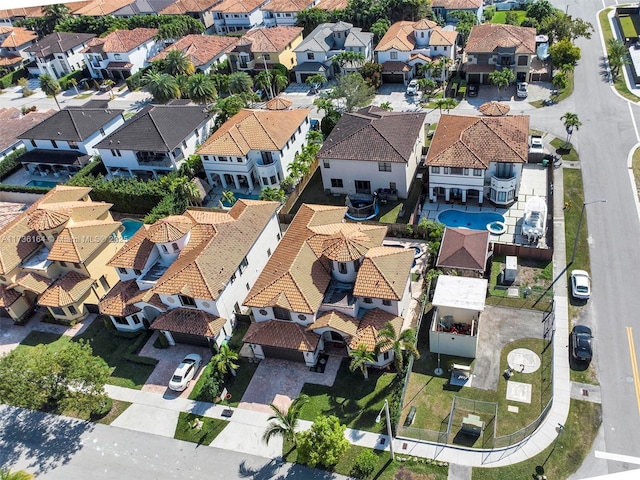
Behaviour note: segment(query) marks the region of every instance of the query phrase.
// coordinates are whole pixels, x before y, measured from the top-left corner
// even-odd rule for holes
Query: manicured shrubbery
[[[75,79],[77,83],[83,78],[89,78],[90,76],[87,68],[80,70],[76,70],[60,78],[58,82],[62,91],[66,90],[73,87],[72,83],[70,83],[70,79]]]
[[[26,152],[26,148],[20,148],[5,157],[0,163],[0,181],[11,175],[21,168],[21,163],[18,159]]]
[[[12,72],[0,78],[0,88],[7,88],[12,85],[16,84],[19,79],[27,76],[27,71],[23,68],[13,72]]]

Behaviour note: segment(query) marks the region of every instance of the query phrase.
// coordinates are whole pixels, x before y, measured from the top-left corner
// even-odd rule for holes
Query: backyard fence
[[[519,258],[523,258],[544,261],[551,261],[553,257],[553,249],[549,248],[540,248],[536,246],[521,245],[500,243],[493,243],[493,255],[516,256]]]
[[[302,177],[298,184],[294,187],[292,192],[288,194],[288,197],[280,211],[289,213],[297,201],[300,195],[313,176],[319,164],[317,158],[309,165],[309,170],[306,175]]]

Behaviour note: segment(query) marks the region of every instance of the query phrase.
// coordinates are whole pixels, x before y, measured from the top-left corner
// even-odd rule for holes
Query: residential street
[[[346,477],[287,463],[281,465],[269,459],[175,440],[165,437],[97,424],[91,424],[67,418],[0,405],[0,456],[2,463],[14,465],[14,470],[21,469],[39,472],[38,479],[83,480],[89,477],[93,480],[109,480],[124,478],[140,480],[178,479],[241,480],[294,479],[298,478],[311,480],[346,479]]]

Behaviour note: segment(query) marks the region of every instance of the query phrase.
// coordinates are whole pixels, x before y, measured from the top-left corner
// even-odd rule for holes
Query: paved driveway
[[[311,383],[329,386],[333,385],[342,358],[330,356],[327,363],[324,373],[311,372],[305,364],[291,361],[269,358],[262,360],[242,398],[239,408],[271,413],[270,402],[283,409],[287,409],[291,403],[301,392],[304,383]]]

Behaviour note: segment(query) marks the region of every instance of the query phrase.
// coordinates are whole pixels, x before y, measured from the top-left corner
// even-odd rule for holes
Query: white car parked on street
[[[571,292],[574,298],[584,300],[588,300],[591,294],[590,279],[588,272],[581,270],[573,270],[570,275],[571,279]]]

